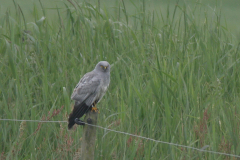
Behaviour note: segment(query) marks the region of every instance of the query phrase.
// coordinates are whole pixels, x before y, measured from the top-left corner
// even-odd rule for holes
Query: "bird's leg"
[[[94,102],[92,107],[91,111],[97,112],[98,110],[96,106],[96,102]]]

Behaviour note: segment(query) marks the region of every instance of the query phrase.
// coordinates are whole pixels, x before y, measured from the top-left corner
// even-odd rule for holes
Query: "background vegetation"
[[[168,3],[162,2],[164,9],[149,8],[151,1],[116,1],[108,6],[106,2],[98,1],[85,2],[65,1],[50,2],[44,1],[34,1],[29,12],[24,9],[24,5],[12,0],[12,7],[1,12],[0,24],[0,106],[1,118],[16,119],[47,120],[66,121],[73,102],[69,99],[73,89],[83,74],[92,70],[98,61],[106,60],[113,64],[111,71],[111,86],[99,105],[100,112],[98,125],[105,127],[152,138],[158,140],[186,145],[199,148],[209,145],[208,150],[240,155],[239,137],[240,89],[239,38],[238,29],[233,32],[235,23],[228,23],[222,12],[221,4],[212,4],[214,9],[198,1],[194,3],[172,1]],[[81,127],[75,126],[72,131],[67,131],[67,123],[43,123],[0,121],[0,135],[2,144],[0,148],[1,159],[79,159],[81,146]],[[221,155],[206,153],[149,141],[98,129],[95,153],[96,159],[237,159]]]

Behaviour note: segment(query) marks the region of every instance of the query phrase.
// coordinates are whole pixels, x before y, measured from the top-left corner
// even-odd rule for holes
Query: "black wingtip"
[[[80,103],[82,104],[75,103],[74,109],[73,110],[70,114],[68,120],[68,128],[69,130],[73,127],[76,122],[75,120],[77,119],[77,121],[77,122],[80,122],[76,124],[82,125],[81,120],[78,119],[79,118],[80,118],[91,108],[84,103]]]
[[[68,124],[68,130],[71,130],[74,124]]]
[[[73,126],[75,124],[75,120],[74,119],[76,118],[72,117],[72,112],[69,116],[68,123],[68,129],[70,130]]]

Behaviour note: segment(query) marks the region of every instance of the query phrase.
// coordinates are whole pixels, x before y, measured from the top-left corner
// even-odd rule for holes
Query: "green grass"
[[[240,22],[237,15],[240,14],[239,6],[240,8],[240,1],[238,0],[205,0],[181,0],[177,3],[182,6],[182,5],[187,4],[187,8],[193,12],[196,12],[195,6],[199,6],[196,8],[201,8],[201,12],[196,11],[198,12],[194,15],[201,18],[197,20],[203,22],[206,14],[210,19],[213,18],[214,20],[213,12],[217,9],[221,9],[221,15],[220,19],[222,24],[227,25],[228,30],[234,34],[240,35],[240,31],[239,26],[240,26]],[[145,0],[145,7],[146,11],[152,12],[153,11],[158,14],[161,13],[165,18],[169,12],[170,17],[172,15],[176,4],[176,0]],[[54,19],[58,17],[56,13],[55,8],[61,8],[64,13],[65,3],[68,3],[67,0],[64,1],[60,0],[41,0],[41,2],[48,19]],[[30,21],[34,21],[34,8],[41,8],[41,5],[38,0],[22,0],[17,2],[21,8],[23,12],[25,17]],[[131,16],[135,15],[137,9],[139,13],[139,4],[142,4],[142,0],[132,0],[130,1],[124,1],[126,12]],[[119,10],[114,8],[123,2],[114,0],[101,0],[100,3],[101,8],[106,8],[109,13],[114,13]],[[6,13],[7,9],[14,13],[15,8],[12,1],[0,0],[0,17]],[[96,5],[98,0],[88,0],[91,4]],[[181,12],[177,11],[175,16],[177,17]],[[79,4],[85,1],[83,0],[78,0]],[[200,13],[199,16],[197,13]]]
[[[214,12],[203,5],[198,5],[190,9],[186,3],[181,3],[169,9],[160,12],[147,10],[146,2],[132,3],[136,6],[133,14],[128,11],[125,3],[116,3],[114,11],[106,7],[99,7],[97,2],[76,4],[72,5],[65,1],[61,7],[52,9],[50,14],[44,3],[33,6],[31,15],[26,15],[23,9],[14,1],[15,11],[11,10],[0,16],[0,52],[1,56],[0,63],[0,106],[1,118],[16,119],[49,120],[66,120],[73,104],[70,98],[73,89],[83,74],[92,70],[98,61],[106,60],[115,65],[111,68],[111,82],[108,92],[98,106],[100,110],[98,125],[159,140],[200,148],[209,145],[209,150],[240,155],[239,138],[239,107],[240,99],[239,62],[240,58],[238,37],[233,35],[228,28],[228,24],[222,23],[221,19],[222,15],[221,8],[216,8]],[[82,129],[78,126],[68,132],[66,123],[43,123],[0,121],[0,135],[2,144],[0,148],[1,159],[70,159],[77,158],[80,154]],[[187,149],[149,141],[98,129],[95,152],[95,159],[232,159],[226,156],[195,151]],[[40,20],[43,15],[46,19]]]

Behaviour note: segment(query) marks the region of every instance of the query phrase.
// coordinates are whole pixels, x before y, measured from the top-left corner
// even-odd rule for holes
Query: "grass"
[[[158,140],[186,145],[199,148],[209,145],[209,150],[240,155],[239,142],[239,109],[238,105],[240,101],[239,61],[240,57],[238,37],[232,35],[228,28],[221,20],[222,15],[220,7],[213,11],[201,5],[196,5],[193,11],[185,4],[176,5],[173,9],[158,13],[146,10],[146,2],[134,3],[136,7],[135,14],[130,14],[126,8],[125,3],[116,3],[115,12],[109,12],[108,8],[100,7],[102,1],[81,4],[64,2],[63,7],[53,9],[56,18],[50,19],[43,4],[38,7],[33,7],[32,21],[27,18],[20,6],[14,0],[15,12],[9,11],[1,18],[0,37],[0,75],[0,92],[1,118],[16,119],[49,120],[66,120],[73,104],[70,98],[73,89],[83,74],[92,70],[97,62],[101,60],[106,60],[115,65],[111,68],[111,82],[109,90],[99,105],[100,112],[98,124],[104,127],[152,138]],[[2,143],[0,149],[1,159],[76,159],[80,157],[82,127],[77,126],[72,130],[68,132],[66,123],[41,123],[0,121],[0,135]],[[235,159],[227,156],[195,151],[145,140],[98,129],[94,159]],[[199,16],[205,15],[203,22]],[[43,15],[47,19],[41,19]]]
[[[180,6],[187,4],[186,8],[190,11],[195,12],[194,8],[197,4],[197,8],[201,8],[201,12],[196,11],[198,12],[194,15],[197,16],[199,21],[203,22],[205,17],[205,16],[212,17],[212,13],[217,9],[221,9],[221,23],[227,26],[228,30],[232,32],[235,36],[236,33],[239,36],[240,31],[239,28],[240,23],[236,15],[240,15],[240,9],[239,11],[240,4],[238,0],[224,0],[220,1],[214,0],[208,1],[210,0],[182,0],[178,2]],[[165,18],[168,13],[172,16],[175,6],[177,0],[145,0],[145,7],[146,11],[150,11],[150,12],[154,10],[155,13],[161,13]],[[68,2],[59,0],[55,1],[41,0],[44,11],[48,16],[47,18],[53,19],[57,18],[56,9],[54,8],[60,8],[64,12],[65,5],[63,4]],[[24,15],[29,21],[34,21],[34,8],[41,8],[41,5],[38,0],[32,0],[31,2],[24,0],[16,2],[21,8]],[[138,4],[140,4],[143,2],[140,0],[133,0],[129,1],[124,1],[125,6],[125,10],[127,11],[130,16],[133,16],[139,8]],[[115,7],[120,5],[122,1],[101,0],[100,5],[102,9],[106,8],[109,13],[114,13],[117,11]],[[6,11],[9,10],[14,13],[15,8],[13,5],[12,1],[0,0],[0,17],[5,14]],[[91,4],[95,5],[97,0],[88,0]],[[175,17],[177,17],[181,13],[177,9]],[[84,0],[77,1],[80,3],[84,2]]]

